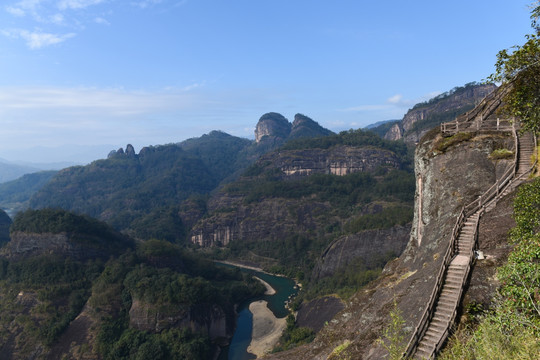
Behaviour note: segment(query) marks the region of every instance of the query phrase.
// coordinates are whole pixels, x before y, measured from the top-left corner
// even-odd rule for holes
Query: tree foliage
[[[498,53],[495,65],[495,72],[487,80],[494,82],[499,82],[508,87],[508,92],[505,98],[505,103],[502,110],[509,115],[519,118],[524,129],[536,132],[540,131],[540,29],[537,22],[540,11],[540,6],[536,6],[531,12],[532,25],[535,30],[535,33],[527,35],[525,44],[502,50]]]

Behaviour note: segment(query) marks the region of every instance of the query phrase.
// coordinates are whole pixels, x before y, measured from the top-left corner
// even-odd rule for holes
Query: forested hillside
[[[0,354],[10,354],[10,358],[26,358],[38,356],[48,358],[76,357],[112,359],[201,359],[210,358],[218,342],[231,336],[234,328],[234,305],[265,290],[260,283],[235,271],[216,268],[212,263],[195,256],[168,242],[153,240],[138,244],[101,222],[61,210],[30,210],[17,216],[12,226],[11,241],[0,252]]]

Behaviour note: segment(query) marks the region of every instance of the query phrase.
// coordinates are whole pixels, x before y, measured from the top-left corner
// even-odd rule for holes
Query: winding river
[[[274,295],[265,295],[251,299],[241,304],[238,309],[237,327],[228,349],[225,348],[218,360],[244,360],[255,359],[255,356],[246,351],[251,341],[253,315],[251,313],[249,309],[250,303],[260,300],[264,300],[268,302],[268,307],[277,318],[284,318],[290,313],[284,305],[291,295],[295,295],[297,292],[294,281],[288,278],[272,275],[262,272],[239,267],[240,270],[247,272],[267,282],[276,292]],[[225,266],[232,266],[234,265],[219,264]]]

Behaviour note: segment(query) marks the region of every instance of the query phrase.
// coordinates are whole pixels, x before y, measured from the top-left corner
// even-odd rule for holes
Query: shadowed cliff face
[[[452,146],[443,153],[433,151],[437,137],[433,131],[416,149],[415,170],[417,181],[417,187],[415,199],[415,213],[409,243],[401,256],[387,265],[380,277],[353,296],[348,303],[345,309],[335,316],[321,331],[311,344],[287,352],[270,355],[268,359],[327,359],[334,349],[348,340],[352,342],[342,354],[355,359],[379,359],[385,357],[385,350],[376,343],[388,321],[395,299],[405,319],[407,335],[411,333],[417,324],[430,295],[457,216],[462,206],[473,200],[491,186],[500,172],[509,165],[509,161],[492,161],[487,157],[497,147],[512,147],[511,137],[489,136],[478,136],[468,141]]]
[[[189,329],[196,333],[201,333],[208,336],[213,340],[219,338],[228,338],[232,337],[234,320],[231,315],[234,313],[232,309],[228,309],[228,315],[219,305],[203,304],[186,309],[178,306],[166,308],[137,299],[134,299],[129,314],[129,318],[130,326],[136,329],[141,330],[158,333],[166,329],[175,328]]]

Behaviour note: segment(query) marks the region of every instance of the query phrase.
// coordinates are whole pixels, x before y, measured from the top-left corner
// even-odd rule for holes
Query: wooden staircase
[[[414,358],[419,359],[430,359],[436,353],[447,336],[456,315],[462,293],[463,284],[466,282],[470,268],[470,258],[472,255],[476,238],[477,228],[480,215],[480,209],[474,215],[469,217],[465,222],[458,236],[456,243],[457,252],[449,264],[445,274],[443,284],[435,305],[433,314],[425,333],[419,342]]]
[[[531,161],[533,154],[535,150],[535,139],[532,133],[528,132],[519,136],[520,151],[517,169],[516,175],[519,176],[523,175],[529,172],[531,167]]]
[[[448,337],[457,314],[464,287],[474,260],[474,249],[476,244],[479,219],[484,212],[492,209],[500,198],[517,187],[525,178],[532,168],[531,159],[535,148],[536,138],[529,132],[518,137],[513,124],[511,130],[514,136],[516,153],[514,158],[513,165],[495,184],[476,200],[464,207],[458,218],[434,288],[425,310],[409,342],[407,349],[404,354],[404,358],[425,359],[433,359]],[[476,126],[470,127],[471,131],[479,131],[483,126],[475,121]],[[508,128],[502,129],[496,128],[500,131],[508,131]],[[497,119],[497,128],[500,123]],[[451,131],[464,131],[456,129]],[[488,125],[490,129],[493,125]],[[462,130],[466,126],[461,126]]]

